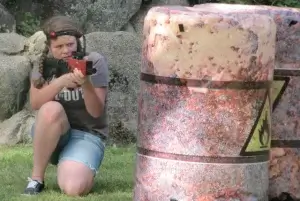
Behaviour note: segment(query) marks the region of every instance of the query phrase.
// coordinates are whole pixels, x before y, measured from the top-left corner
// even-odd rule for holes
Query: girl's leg
[[[44,186],[43,182],[46,169],[50,158],[52,154],[56,148],[59,141],[62,135],[68,131],[69,127],[68,119],[62,106],[58,102],[52,101],[43,105],[38,112],[32,135],[33,135],[33,167],[31,179],[24,193],[27,194],[36,194],[43,190]]]
[[[95,175],[101,164],[104,156],[105,144],[101,138],[92,134],[82,131],[71,129],[71,133],[69,142],[61,153],[58,168],[58,183],[62,191],[66,194],[72,196],[79,196],[87,194],[91,191],[94,183],[94,179]]]

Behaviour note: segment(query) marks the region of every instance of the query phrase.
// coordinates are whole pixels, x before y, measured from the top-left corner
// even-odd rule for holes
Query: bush
[[[291,7],[300,8],[300,1],[298,0],[220,0],[221,3],[225,3],[242,4],[259,5],[279,6],[280,7]]]
[[[40,18],[39,18],[28,12],[27,12],[23,14],[22,21],[18,22],[16,28],[17,33],[18,33],[24,36],[28,37],[35,33],[35,32],[39,30],[40,26]]]

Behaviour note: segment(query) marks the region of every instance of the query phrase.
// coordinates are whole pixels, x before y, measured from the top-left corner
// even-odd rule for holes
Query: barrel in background
[[[139,103],[139,129],[137,145],[138,146],[136,162],[134,197],[134,201],[179,201],[227,199],[239,199],[254,198],[260,201],[268,200],[268,167],[271,129],[270,116],[271,105],[270,92],[274,66],[276,26],[272,18],[261,15],[237,13],[209,11],[203,11],[189,7],[173,6],[164,6],[151,8],[145,18],[141,74],[141,85]]]
[[[300,9],[294,8],[269,6],[255,5],[250,5],[246,6],[222,4],[217,8],[214,3],[195,5],[195,8],[200,7],[203,9],[216,9],[226,10],[229,6],[232,12],[239,12],[266,15],[272,17],[275,22],[277,27],[275,63],[274,80],[272,90],[272,103],[273,107],[272,122],[272,142],[270,168],[270,184],[269,193],[270,197],[278,197],[282,192],[286,192],[300,198],[300,122],[300,103],[299,105],[300,97]]]
[[[300,114],[300,9],[292,8],[278,8],[274,10],[274,17],[278,30],[277,34],[276,69],[274,73],[273,92],[273,98],[272,127],[272,144],[270,170],[270,196],[272,197],[279,196],[281,192],[286,192],[300,199]]]
[[[299,103],[300,99],[300,69],[276,69],[274,74],[273,91],[272,95],[273,107],[272,122],[273,120],[272,131],[272,142],[270,170],[270,197],[278,197],[282,192],[286,192],[299,199],[300,197],[300,127],[300,121],[299,117],[300,113],[300,107]]]

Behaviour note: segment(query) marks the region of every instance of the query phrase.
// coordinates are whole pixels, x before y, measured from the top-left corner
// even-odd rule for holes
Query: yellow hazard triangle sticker
[[[250,134],[245,143],[240,154],[242,156],[246,156],[261,155],[268,154],[271,146],[271,110],[274,110],[278,104],[282,96],[288,85],[290,78],[288,77],[283,77],[275,76],[272,85],[271,93],[267,92],[262,106],[259,111],[258,116],[251,130]]]
[[[287,77],[275,76],[274,79],[272,86],[272,107],[273,111],[274,111],[276,107],[279,103],[280,100],[288,85],[290,81],[290,77]]]
[[[268,153],[271,143],[271,114],[270,116],[271,110],[270,96],[269,92],[267,92],[263,102],[262,106],[259,111],[258,116],[255,122],[248,139],[247,140],[242,150],[241,155],[254,155]]]

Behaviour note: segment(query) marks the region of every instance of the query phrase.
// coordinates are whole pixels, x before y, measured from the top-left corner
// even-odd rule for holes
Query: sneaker
[[[45,185],[44,186],[44,182],[42,183],[36,180],[32,180],[31,178],[28,178],[29,183],[28,184],[23,194],[28,195],[35,195],[39,193],[43,190]]]

